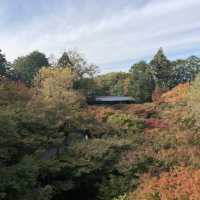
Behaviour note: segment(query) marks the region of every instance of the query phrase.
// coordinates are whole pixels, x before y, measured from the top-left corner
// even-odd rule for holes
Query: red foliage
[[[168,124],[162,120],[156,119],[145,119],[144,122],[145,125],[150,128],[168,128]]]

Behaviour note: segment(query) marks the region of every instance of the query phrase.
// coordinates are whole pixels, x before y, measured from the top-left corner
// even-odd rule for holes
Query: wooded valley
[[[64,52],[60,58],[52,60],[47,58],[45,54],[38,51],[33,52],[25,56],[16,58],[12,63],[7,61],[5,53],[0,50],[0,199],[5,200],[140,200],[198,200],[200,196],[200,102],[200,58],[193,56],[186,59],[169,60],[161,47],[150,62],[141,61],[130,66],[129,72],[115,72],[104,74],[98,74],[98,68],[95,64],[91,64],[77,52],[71,51]],[[94,96],[129,96],[137,100],[135,104],[117,104],[112,106],[100,105],[87,105],[88,99]]]

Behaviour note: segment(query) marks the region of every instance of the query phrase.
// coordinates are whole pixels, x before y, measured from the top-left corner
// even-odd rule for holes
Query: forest
[[[6,52],[0,51],[0,200],[7,200],[144,200],[200,200],[200,104],[200,58],[193,56],[185,59],[169,60],[161,47],[150,61],[140,61],[130,66],[129,72],[115,72],[103,74],[98,73],[99,69],[96,65],[88,62],[80,53],[70,50],[63,53],[60,58],[50,59],[42,52],[34,51],[11,62],[6,59]],[[101,105],[88,105],[88,99],[94,96],[129,96],[135,99],[137,103],[131,104]]]

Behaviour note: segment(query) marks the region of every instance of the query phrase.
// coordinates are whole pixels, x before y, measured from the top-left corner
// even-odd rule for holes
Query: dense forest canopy
[[[62,200],[66,199],[75,200],[141,200],[160,200],[167,199],[172,200],[193,199],[198,200],[200,193],[200,174],[199,170],[200,162],[200,137],[199,133],[200,107],[199,93],[200,81],[200,58],[193,56],[186,59],[171,61],[166,57],[161,47],[150,62],[141,61],[130,66],[129,72],[115,72],[99,75],[97,66],[86,61],[79,53],[71,51],[65,52],[55,62],[51,63],[45,54],[37,51],[18,58],[11,63],[6,60],[6,55],[0,51],[0,200]],[[132,96],[137,100],[138,104],[107,106],[87,106],[87,99],[94,95]],[[191,183],[188,187],[188,179]]]

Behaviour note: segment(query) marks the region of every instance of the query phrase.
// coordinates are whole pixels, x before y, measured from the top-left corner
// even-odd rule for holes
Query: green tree
[[[67,52],[64,52],[60,58],[59,58],[58,62],[58,66],[63,67],[73,67],[73,63],[71,61]]]
[[[187,59],[182,61],[177,61],[175,65],[173,67],[173,71],[171,81],[173,86],[175,86],[180,83],[189,82],[193,81],[195,78],[198,73],[199,75],[200,69],[200,58],[199,58],[195,56],[192,56]]]
[[[153,74],[156,84],[156,86],[164,90],[170,88],[170,83],[171,73],[172,71],[170,62],[165,55],[162,49],[163,48],[160,48],[151,61],[150,64]]]
[[[126,93],[126,82],[129,76],[129,74],[128,73],[120,72],[113,72],[109,73],[102,75],[96,77],[95,80],[96,85],[96,89],[95,93],[98,95],[125,95]]]
[[[142,61],[138,63],[137,63],[131,67],[130,74],[131,72],[129,84],[129,88],[128,92],[130,96],[134,97],[137,101],[142,102],[152,101],[151,100],[152,93],[155,87],[155,84],[151,70],[149,66],[146,62]]]
[[[111,94],[114,95],[119,96],[123,96],[124,94],[124,80],[119,80],[113,88],[111,88]]]
[[[72,71],[76,73],[79,78],[88,77],[88,76],[91,77],[96,73],[97,67],[97,66],[93,64],[89,64],[78,52],[74,51],[67,51],[69,52],[64,52],[60,58],[58,60],[58,64],[56,64],[60,67],[67,67],[71,69]]]
[[[13,65],[18,79],[19,79],[25,83],[29,85],[32,83],[33,78],[39,70],[41,68],[45,66],[49,66],[49,64],[48,60],[44,54],[40,52],[36,51],[33,52],[26,56],[20,57],[15,60]]]
[[[4,75],[6,71],[6,64],[7,62],[4,54],[2,54],[1,48],[0,50],[0,75]]]

